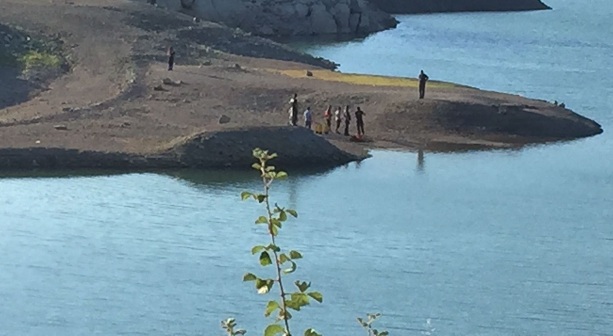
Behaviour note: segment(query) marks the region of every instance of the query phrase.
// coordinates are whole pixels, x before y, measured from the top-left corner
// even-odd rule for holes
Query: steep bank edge
[[[407,0],[403,1],[399,0],[369,0],[374,4],[384,11],[393,14],[414,14],[444,12],[468,12],[491,11],[520,11],[541,10],[552,9],[540,0],[446,0],[431,0],[427,1]]]
[[[205,168],[209,169],[226,168],[248,169],[253,162],[252,150],[257,147],[279,154],[279,158],[274,163],[282,169],[311,167],[316,168],[330,168],[368,157],[366,153],[358,151],[351,153],[340,149],[323,138],[302,127],[272,126],[270,127],[257,127],[241,128],[212,132],[204,132],[177,139],[165,150],[147,155],[117,152],[82,151],[77,149],[36,147],[22,148],[0,148],[0,170],[29,169],[111,169],[131,170],[182,168]]]

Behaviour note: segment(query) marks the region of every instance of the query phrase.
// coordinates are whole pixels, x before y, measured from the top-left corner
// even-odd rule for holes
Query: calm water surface
[[[521,150],[452,154],[426,154],[422,161],[413,153],[375,151],[372,159],[319,174],[297,174],[276,186],[274,200],[298,209],[301,218],[288,226],[281,242],[304,251],[298,272],[325,294],[325,304],[307,308],[301,315],[326,335],[350,336],[362,333],[354,318],[366,312],[383,312],[382,324],[394,335],[422,335],[430,318],[437,335],[613,335],[613,142],[607,130],[613,127],[613,70],[609,67],[613,57],[612,5],[606,0],[581,1],[551,0],[554,11],[532,13],[431,15],[401,17],[401,27],[357,42],[300,46],[341,63],[344,71],[414,76],[423,67],[431,78],[565,102],[569,107],[602,123],[604,135],[570,143]],[[243,272],[257,270],[255,259],[249,258],[250,246],[266,239],[251,222],[259,213],[258,205],[238,202],[241,190],[260,188],[254,173],[190,172],[158,174],[39,177],[5,176],[0,182],[0,335],[220,335],[219,320],[232,315],[253,335],[261,333],[264,298],[254,294],[251,285],[240,282]]]

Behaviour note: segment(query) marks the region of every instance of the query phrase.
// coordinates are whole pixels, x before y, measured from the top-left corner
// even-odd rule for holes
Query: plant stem
[[[286,297],[283,285],[280,261],[277,251],[273,248],[273,254],[275,259],[275,263],[277,274],[277,281],[279,285],[282,307],[283,317],[285,328],[287,332],[287,336],[291,336],[289,324],[289,320],[287,316]],[[271,209],[269,199],[269,195],[270,185],[274,179],[268,179],[265,175],[265,164],[263,161],[261,169],[263,176],[265,201],[266,211],[267,209],[269,227],[268,227],[271,240],[273,245],[276,246],[275,236],[273,233],[271,226],[273,225],[271,222],[273,215]]]

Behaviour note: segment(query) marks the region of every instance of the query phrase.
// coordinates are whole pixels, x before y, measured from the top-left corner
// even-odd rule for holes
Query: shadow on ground
[[[0,109],[20,104],[28,100],[32,88],[30,83],[26,80],[20,78],[21,72],[19,69],[0,66]]]

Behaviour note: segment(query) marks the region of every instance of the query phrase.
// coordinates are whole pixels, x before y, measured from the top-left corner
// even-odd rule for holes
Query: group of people
[[[335,133],[340,134],[340,128],[344,120],[344,135],[349,136],[349,129],[352,119],[352,115],[349,104],[343,109],[339,106],[332,113],[332,105],[329,105],[323,115],[328,130],[332,130],[332,118],[334,118],[335,124]],[[290,100],[289,117],[289,124],[295,126],[298,124],[298,101],[297,94],[294,94]],[[365,135],[364,126],[364,120],[365,112],[358,106],[353,113],[356,123],[358,137]],[[422,69],[418,77],[419,83],[419,99],[423,99],[425,96],[426,83],[429,79]],[[313,113],[309,105],[303,113],[305,127],[311,130],[313,123]]]
[[[332,130],[332,118],[334,118],[335,126],[335,132],[340,135],[340,129],[344,120],[344,135],[349,137],[349,129],[353,118],[349,104],[343,109],[339,106],[332,112],[333,106],[329,105],[322,115],[328,130]],[[365,134],[364,127],[364,116],[367,114],[358,106],[353,113],[355,119],[357,130],[357,135],[360,137]],[[297,94],[295,94],[290,101],[289,116],[289,124],[295,126],[298,124],[298,103]],[[313,123],[313,113],[309,105],[303,113],[305,127],[311,130]]]

